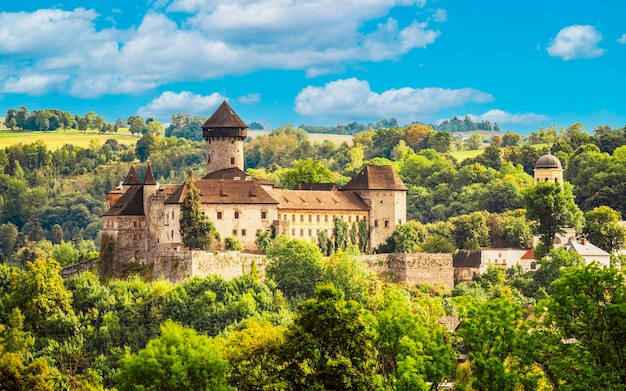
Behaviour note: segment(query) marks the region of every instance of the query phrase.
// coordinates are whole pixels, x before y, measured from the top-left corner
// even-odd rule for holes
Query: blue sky
[[[246,122],[256,121],[271,129],[284,124],[331,125],[351,121],[367,123],[394,116],[402,125],[415,121],[433,123],[455,116],[496,121],[502,129],[526,133],[554,123],[561,128],[580,121],[591,131],[598,125],[626,126],[626,23],[626,2],[618,0],[585,1],[419,0],[150,0],[16,1],[0,0],[0,116],[8,109],[26,106],[30,111],[49,108],[84,114],[93,109],[109,121],[137,114],[167,122],[173,113],[208,116],[225,98]]]

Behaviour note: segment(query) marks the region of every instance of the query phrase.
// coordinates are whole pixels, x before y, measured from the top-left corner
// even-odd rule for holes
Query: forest
[[[130,118],[140,136],[134,147],[111,140],[84,148],[68,145],[52,151],[42,142],[14,145],[0,150],[0,382],[6,389],[229,390],[429,390],[452,381],[458,390],[531,390],[626,389],[626,364],[623,356],[626,302],[624,276],[620,269],[585,265],[578,256],[546,245],[536,252],[540,269],[530,272],[494,268],[449,292],[435,286],[405,286],[389,276],[370,275],[354,257],[362,250],[353,245],[325,248],[324,255],[317,245],[277,236],[263,245],[271,262],[264,280],[255,272],[229,282],[217,276],[190,279],[180,284],[146,280],[135,272],[112,280],[89,272],[63,280],[58,273],[62,267],[97,256],[105,193],[117,186],[133,163],[142,177],[149,162],[158,182],[183,183],[187,168],[202,176],[205,164],[203,143],[186,138],[200,121],[187,115],[176,115],[166,130],[156,121]],[[626,128],[598,127],[590,132],[578,123],[564,129],[542,128],[525,137],[508,131],[484,141],[480,136],[456,141],[451,133],[420,124],[365,129],[354,135],[352,144],[310,143],[306,130],[286,125],[244,143],[247,173],[290,188],[301,181],[345,183],[366,164],[392,164],[409,189],[407,196],[407,220],[377,252],[452,252],[483,247],[529,247],[532,235],[540,235],[544,244],[564,223],[578,228],[579,232],[609,252],[622,248],[626,234],[618,222],[626,211]],[[532,170],[538,158],[549,151],[562,162],[566,183],[562,190],[533,185]],[[554,223],[542,222],[537,188],[550,191],[562,219]],[[476,150],[475,156],[458,161],[453,151]],[[447,324],[451,318],[463,319],[456,329]]]

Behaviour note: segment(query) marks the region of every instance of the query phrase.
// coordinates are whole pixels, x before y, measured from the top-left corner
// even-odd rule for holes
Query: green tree
[[[484,139],[484,137],[479,133],[472,133],[466,142],[468,150],[478,150],[482,147]]]
[[[230,251],[241,251],[244,249],[243,248],[241,244],[236,238],[230,236],[225,238],[224,246],[225,250]]]
[[[414,221],[410,221],[405,224],[398,225],[392,234],[387,240],[385,245],[380,249],[385,251],[383,252],[398,253],[413,253],[421,251],[420,245],[426,235],[426,229],[418,222]]]
[[[264,251],[271,245],[272,237],[272,232],[270,231],[258,231],[256,234],[255,243],[259,249],[263,250]]]
[[[357,260],[352,256],[343,252],[338,252],[330,256],[325,262],[321,282],[326,283],[331,283],[338,289],[342,291],[346,300],[354,300],[365,305],[369,296],[369,276],[364,263]]]
[[[15,270],[11,276],[11,287],[9,299],[12,306],[20,308],[25,318],[25,329],[36,332],[43,329],[47,317],[57,312],[66,313],[71,310],[71,293],[64,287],[62,278],[59,273],[61,266],[54,260],[39,259],[35,261],[27,263],[27,271]]]
[[[320,280],[323,270],[323,266],[322,255],[318,247],[311,243],[278,236],[270,247],[266,249],[266,253],[271,263],[267,266],[267,275],[276,282],[279,289],[288,297],[294,297],[299,296],[303,298],[308,298],[313,297],[315,285]]]
[[[626,227],[619,224],[621,217],[620,213],[607,206],[599,206],[585,213],[582,234],[591,242],[609,253],[613,253],[623,248],[626,242]]]
[[[147,346],[136,354],[128,355],[123,359],[118,377],[117,387],[120,391],[131,390],[161,390],[165,391],[186,390],[233,390],[226,382],[225,375],[227,368],[227,363],[221,354],[219,344],[207,336],[198,334],[195,330],[187,328],[168,320],[161,327],[161,335],[157,338],[150,341]]]
[[[376,343],[378,350],[379,370],[382,374],[388,389],[399,390],[426,390],[433,389],[443,380],[452,377],[454,370],[454,357],[456,353],[453,348],[447,333],[437,321],[440,316],[444,315],[444,311],[437,301],[427,296],[415,301],[411,299],[410,293],[398,287],[389,287],[382,292],[376,301],[377,333]]]
[[[131,124],[130,125],[129,130],[132,135],[138,135],[142,134],[145,124],[143,119],[138,116],[133,119]]]
[[[297,184],[316,183],[332,183],[334,178],[333,173],[318,160],[314,160],[310,158],[305,160],[299,160],[294,162],[291,168],[286,170],[282,176],[281,182],[281,186],[288,189],[293,189]]]
[[[281,352],[281,378],[285,380],[288,389],[296,391],[315,390],[380,390],[379,377],[376,373],[376,351],[373,344],[375,335],[368,320],[371,316],[361,305],[354,301],[345,301],[339,291],[330,285],[319,285],[314,298],[301,303],[299,311],[292,325],[285,334],[285,342]]]
[[[228,383],[240,391],[277,390],[283,389],[278,374],[279,366],[277,360],[284,341],[284,327],[274,326],[268,322],[249,322],[244,329],[232,332],[225,342],[225,357],[230,364],[227,374]]]
[[[521,348],[525,345],[522,328],[522,313],[520,305],[513,302],[509,297],[504,296],[485,302],[470,300],[468,305],[463,309],[463,321],[457,332],[468,351],[471,371],[471,388],[478,391],[499,390],[505,390],[516,391],[520,389],[529,390],[536,390],[539,376],[532,373],[533,363]]]
[[[489,229],[487,225],[487,218],[488,214],[483,212],[474,212],[472,213],[452,218],[450,221],[453,227],[453,232],[455,240],[456,246],[463,249],[476,249],[489,246]]]
[[[186,195],[181,206],[180,230],[183,244],[191,249],[195,248],[206,249],[210,248],[214,239],[220,240],[219,235],[214,226],[207,216],[200,212],[200,206],[199,195],[194,183],[194,178],[193,171],[189,170],[187,179],[185,183]]]
[[[557,233],[563,233],[563,227],[575,227],[579,230],[582,220],[583,214],[575,203],[573,195],[571,191],[571,186],[567,183],[562,184],[547,182],[540,182],[534,186],[526,189],[523,191],[526,207],[527,217],[537,223],[537,229],[541,241],[545,247],[546,252],[553,247],[554,239]]]
[[[604,268],[594,264],[564,269],[561,276],[552,285],[553,293],[539,306],[538,323],[532,336],[536,343],[527,349],[545,373],[555,389],[572,390],[626,390],[626,335],[626,283],[623,272],[613,268]]]

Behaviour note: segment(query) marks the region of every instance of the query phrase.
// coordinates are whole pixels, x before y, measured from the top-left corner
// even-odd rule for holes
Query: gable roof
[[[579,240],[571,240],[562,247],[567,251],[573,251],[580,255],[584,257],[588,257],[599,256],[605,257],[610,256],[610,254],[585,239]]]
[[[343,185],[342,190],[390,190],[407,191],[408,189],[392,166],[366,166],[349,182],[344,187]]]
[[[480,250],[460,250],[455,254],[453,256],[453,267],[481,267],[481,254]]]
[[[143,197],[143,185],[130,185],[129,187],[111,208],[103,214],[105,216],[145,216]]]
[[[305,191],[299,190],[290,190],[279,188],[268,189],[268,193],[278,202],[278,209],[285,209],[312,210],[337,211],[368,211],[369,207],[364,201],[356,192],[348,191],[338,191],[316,190]]]
[[[239,168],[237,167],[229,167],[231,168],[226,168],[209,173],[202,177],[202,179],[224,179],[233,180],[237,179],[242,180],[246,180],[251,177]]]
[[[193,182],[199,193],[200,203],[205,204],[277,204],[278,202],[273,198],[254,180],[236,179],[208,179],[202,178]],[[181,184],[165,201],[166,204],[171,204],[182,203],[188,193],[185,184]]]
[[[202,128],[248,128],[247,124],[238,116],[226,101],[223,102],[202,126]]]

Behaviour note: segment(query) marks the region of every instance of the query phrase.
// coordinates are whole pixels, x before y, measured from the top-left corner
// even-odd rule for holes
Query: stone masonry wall
[[[198,276],[202,277],[212,274],[217,274],[228,280],[250,273],[253,262],[254,263],[262,280],[265,276],[265,269],[267,261],[264,255],[234,252],[218,252],[159,250],[156,255],[154,266],[153,279],[164,278],[176,283],[192,276]],[[399,280],[411,285],[425,284],[440,285],[450,290],[454,288],[454,275],[452,263],[452,254],[432,254],[420,253],[418,254],[380,254],[360,256],[356,258],[366,263],[369,271],[379,274],[390,273],[396,276]]]
[[[440,253],[434,254],[425,253],[407,254],[377,254],[360,256],[356,258],[363,261],[367,264],[368,270],[379,274],[386,273],[391,273],[396,276],[399,280],[411,285],[425,284],[434,285],[440,285],[450,290],[454,288],[454,276],[452,254],[444,254]]]
[[[163,278],[175,283],[181,282],[185,279],[194,276],[204,277],[213,274],[217,274],[221,276],[226,280],[230,280],[250,273],[252,268],[252,264],[255,264],[259,275],[262,280],[265,276],[265,271],[266,259],[264,255],[234,252],[214,252],[179,250],[181,251],[169,250],[157,250],[154,266],[153,279]]]

